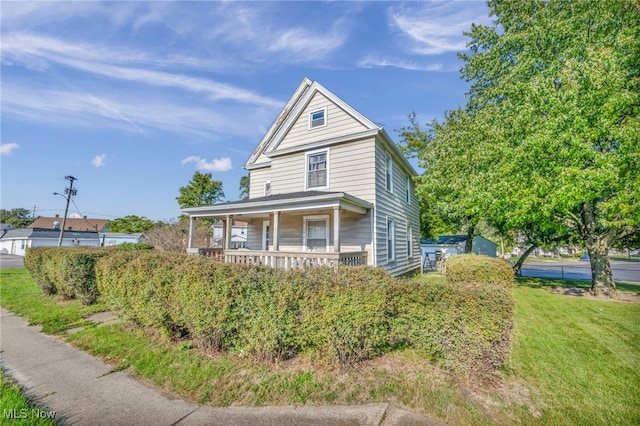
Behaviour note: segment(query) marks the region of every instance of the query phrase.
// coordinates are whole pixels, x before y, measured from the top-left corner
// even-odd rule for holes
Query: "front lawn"
[[[148,330],[139,328],[128,322],[97,327],[89,326],[82,331],[65,337],[72,344],[103,359],[118,369],[125,369],[178,396],[209,405],[356,404],[371,402],[387,402],[458,425],[497,424],[638,424],[640,420],[640,401],[636,389],[640,389],[640,304],[587,300],[550,293],[549,286],[574,285],[557,280],[522,279],[514,290],[516,302],[516,326],[510,363],[499,382],[490,384],[461,382],[424,362],[415,352],[401,351],[337,370],[316,365],[305,359],[275,364],[255,362],[241,354],[202,354],[193,348],[189,341],[171,342]],[[51,334],[89,323],[83,317],[104,309],[103,305],[83,306],[77,302],[61,300],[58,296],[44,296],[24,269],[0,270],[0,301],[3,307],[44,326]]]

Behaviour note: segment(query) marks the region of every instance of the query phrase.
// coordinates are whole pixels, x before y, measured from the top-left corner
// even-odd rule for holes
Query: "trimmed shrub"
[[[332,360],[345,364],[353,363],[380,355],[390,344],[390,325],[395,309],[388,295],[394,280],[385,270],[367,267],[341,267],[337,272],[328,276],[328,282],[316,285],[312,294],[307,298],[304,313],[305,347],[316,351]]]
[[[28,270],[31,276],[41,288],[44,294],[55,294],[57,289],[53,281],[49,277],[47,273],[47,265],[49,258],[49,254],[53,248],[49,247],[31,247],[26,249],[24,261],[25,268]]]
[[[102,248],[84,247],[39,247],[28,249],[25,258],[25,265],[34,279],[40,286],[45,294],[52,294],[57,293],[68,299],[78,298],[85,305],[95,303],[99,294],[95,278],[95,264],[97,259],[106,255],[106,251]]]
[[[95,267],[97,288],[100,294],[101,300],[108,304],[112,309],[123,312],[128,315],[133,315],[132,298],[129,296],[135,291],[136,283],[132,278],[132,274],[126,274],[130,262],[143,253],[140,251],[111,251],[109,255],[98,260]]]
[[[197,345],[207,350],[215,351],[232,348],[237,331],[238,326],[234,309],[243,292],[239,266],[213,262],[203,257],[193,256],[189,261],[182,265],[179,278],[176,284],[173,300],[173,314],[179,324],[187,330]]]
[[[445,275],[448,283],[488,283],[510,285],[514,284],[514,271],[510,264],[503,259],[493,258],[481,255],[471,254],[464,254],[447,258]]]
[[[177,281],[175,272],[182,264],[188,260],[189,256],[185,255],[179,255],[162,252],[143,250],[126,265],[122,278],[125,284],[131,286],[126,290],[129,300],[125,306],[129,307],[130,311],[126,312],[128,316],[139,324],[145,326],[156,327],[163,335],[174,336],[180,333],[180,329],[172,316],[172,302],[175,285]]]
[[[418,350],[427,358],[448,370],[462,376],[483,378],[488,376],[504,363],[510,350],[510,337],[513,326],[513,312],[514,302],[510,290],[507,286],[476,283],[462,283],[438,285],[431,284],[427,285],[406,281],[403,286],[398,287],[395,296],[398,308],[398,316],[394,324],[394,336],[398,342]]]
[[[302,349],[300,320],[301,322],[301,308],[300,304],[308,290],[303,272],[297,271],[286,272],[267,268],[260,268],[253,270],[258,273],[243,284],[244,293],[236,306],[237,334],[235,341],[235,349],[244,351],[255,358],[265,361],[281,361],[297,355]]]
[[[304,352],[336,363],[349,364],[374,357],[398,347],[415,348],[427,358],[458,374],[471,377],[488,375],[504,363],[510,347],[510,334],[513,324],[513,300],[508,286],[483,283],[426,284],[417,279],[396,279],[381,269],[366,267],[342,267],[336,272],[328,268],[318,268],[306,272],[292,271],[286,272],[264,267],[213,262],[208,258],[142,250],[137,252],[115,251],[98,260],[96,268],[97,285],[104,301],[115,309],[121,310],[140,325],[154,327],[166,335],[175,336],[185,332],[200,347],[206,350],[229,351],[246,354],[262,361],[280,361]]]
[[[146,243],[130,243],[127,242],[120,244],[106,248],[110,250],[133,251],[140,250],[150,250],[155,249],[153,245]]]
[[[95,265],[99,258],[103,257],[108,254],[104,249],[98,248],[76,248],[70,249],[66,248],[61,250],[61,259],[59,281],[56,285],[60,293],[69,298],[76,298],[86,305],[95,303],[99,295],[99,291],[96,282]]]

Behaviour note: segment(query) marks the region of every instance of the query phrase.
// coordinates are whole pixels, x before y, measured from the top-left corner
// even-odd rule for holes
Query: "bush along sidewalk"
[[[189,338],[203,350],[243,353],[262,361],[281,361],[305,354],[323,362],[347,365],[375,357],[400,348],[413,348],[430,360],[459,375],[470,377],[487,377],[503,365],[510,350],[510,336],[513,323],[512,272],[506,273],[498,265],[487,267],[483,259],[462,262],[445,284],[428,284],[418,280],[394,278],[381,269],[366,267],[342,267],[336,272],[325,267],[305,271],[283,271],[265,267],[219,263],[203,257],[172,254],[150,250],[132,251],[128,250],[67,253],[62,249],[49,255],[28,251],[28,268],[46,293],[61,292],[89,303],[97,297],[113,309],[122,313],[141,326],[154,328],[170,338]],[[83,278],[64,283],[70,272]]]

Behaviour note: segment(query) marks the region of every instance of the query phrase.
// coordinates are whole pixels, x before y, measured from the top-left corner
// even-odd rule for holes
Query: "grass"
[[[0,304],[28,319],[31,325],[38,324],[43,326],[43,332],[50,334],[60,334],[69,329],[82,326],[90,326],[93,324],[84,318],[90,314],[107,310],[105,305],[100,303],[89,306],[84,306],[77,300],[65,300],[60,296],[45,297],[25,269],[18,268],[0,270],[1,291],[0,296]]]
[[[572,288],[591,289],[591,281],[587,280],[539,278],[535,277],[517,277],[518,284],[521,286],[526,286],[534,288]],[[627,292],[640,293],[640,283],[616,281],[616,287],[618,291],[623,291]]]
[[[521,285],[516,290],[516,327],[511,358],[511,376],[526,381],[528,387],[537,392],[536,401],[543,414],[543,424],[638,424],[640,420],[640,396],[635,390],[640,388],[640,304],[589,300],[550,294],[546,287],[553,285],[571,287],[575,282],[557,283],[561,280],[520,279]]]
[[[0,416],[0,425],[37,426],[50,426],[57,425],[56,419],[49,417],[55,414],[49,410],[44,410],[32,403],[25,397],[24,393],[16,382],[0,370],[0,406],[2,409]]]
[[[595,301],[551,294],[548,289],[553,286],[574,287],[576,282],[523,278],[514,290],[516,301],[516,326],[510,363],[496,384],[462,383],[426,363],[414,351],[400,351],[347,368],[337,369],[330,366],[318,366],[303,357],[277,364],[260,364],[236,354],[202,354],[187,341],[170,342],[147,330],[125,323],[86,328],[82,331],[65,337],[72,344],[103,359],[118,369],[125,369],[168,392],[203,404],[244,406],[306,404],[317,405],[387,402],[458,425],[497,424],[640,424],[640,401],[635,389],[640,389],[640,304]],[[25,270],[0,270],[0,300],[3,306],[35,323],[45,324],[52,333],[86,323],[84,316],[105,306],[85,307],[75,302],[42,295]],[[440,274],[428,274],[426,280],[442,280]]]

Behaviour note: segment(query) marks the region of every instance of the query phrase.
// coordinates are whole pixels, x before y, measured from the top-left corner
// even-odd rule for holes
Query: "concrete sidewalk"
[[[63,342],[40,332],[40,327],[30,326],[23,319],[4,309],[0,309],[0,361],[6,372],[20,383],[29,397],[46,410],[55,411],[57,421],[64,425],[242,425],[386,425],[441,425],[442,423],[382,403],[353,406],[333,406],[317,407],[313,406],[259,407],[254,408],[236,407],[217,408],[168,397],[155,389],[147,387],[123,371],[114,372],[112,368],[99,360]],[[10,416],[12,407],[3,407],[0,423],[4,423],[6,416]]]

